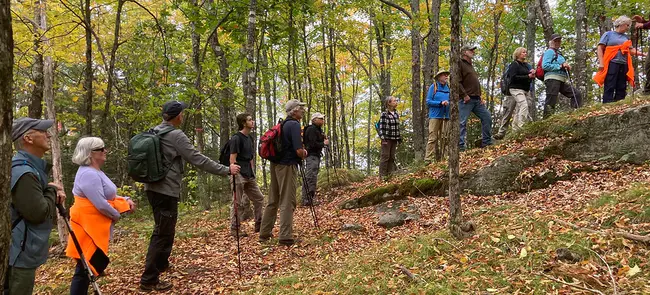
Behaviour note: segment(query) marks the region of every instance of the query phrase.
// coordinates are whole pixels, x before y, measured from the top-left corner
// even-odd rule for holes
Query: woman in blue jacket
[[[429,117],[428,140],[426,150],[425,160],[429,162],[433,161],[435,155],[436,162],[441,159],[445,152],[445,148],[448,124],[449,120],[449,91],[448,80],[450,72],[442,70],[436,74],[434,78],[436,81],[430,87],[427,94],[426,100],[429,112]]]

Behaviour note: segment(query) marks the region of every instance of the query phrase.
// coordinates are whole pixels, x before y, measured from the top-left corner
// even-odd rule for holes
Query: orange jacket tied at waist
[[[108,247],[112,222],[111,218],[104,215],[86,198],[75,196],[75,201],[73,205],[70,209],[70,225],[79,242],[80,246],[89,265],[95,275],[99,275],[105,269],[108,264]],[[113,200],[107,202],[119,212],[123,213],[131,209],[126,199],[121,197],[117,197]],[[72,240],[71,236],[69,236],[66,251],[66,256],[80,260],[80,256]]]
[[[603,60],[604,68],[596,73],[593,79],[598,85],[602,87],[606,78],[609,65],[610,61],[616,56],[619,50],[620,50],[623,55],[627,56],[627,60],[628,70],[626,74],[627,80],[630,82],[631,86],[634,86],[634,68],[632,64],[632,59],[630,53],[630,48],[632,44],[631,40],[626,40],[623,44],[615,46],[607,46],[603,55]]]

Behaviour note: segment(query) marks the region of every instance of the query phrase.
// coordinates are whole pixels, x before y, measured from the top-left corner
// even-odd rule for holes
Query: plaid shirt
[[[401,140],[401,137],[399,127],[400,123],[399,119],[399,115],[396,111],[392,112],[386,111],[381,113],[379,124],[379,133],[381,139],[394,140]]]

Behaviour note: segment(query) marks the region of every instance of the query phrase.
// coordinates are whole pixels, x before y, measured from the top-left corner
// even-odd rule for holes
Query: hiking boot
[[[145,284],[141,283],[140,286],[140,290],[148,292],[153,291],[163,291],[171,289],[174,285],[170,282],[166,281],[159,281],[158,283],[152,284]]]
[[[261,221],[257,221],[255,222],[254,231],[255,233],[259,233],[260,231],[261,225]]]
[[[171,263],[167,263],[169,264],[165,267],[160,269],[159,272],[162,273],[167,272],[173,269],[174,265]]]
[[[258,240],[260,243],[264,243],[268,242],[271,238],[271,236],[262,236],[260,235],[258,239]]]
[[[279,240],[278,244],[279,243],[281,245],[290,246],[294,245],[295,241],[292,239],[286,239],[284,240]]]
[[[500,140],[504,138],[505,136],[505,134],[499,134],[501,133],[494,135],[493,138],[497,140]]]
[[[249,235],[244,231],[240,229],[238,234],[239,238],[246,237]],[[230,233],[232,237],[237,238],[237,230],[232,228]]]

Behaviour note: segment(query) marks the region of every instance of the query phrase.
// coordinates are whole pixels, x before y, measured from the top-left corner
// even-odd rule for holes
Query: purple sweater
[[[72,191],[75,196],[84,197],[88,199],[100,212],[115,221],[119,220],[120,216],[119,212],[108,203],[108,200],[112,200],[116,198],[117,189],[116,185],[106,176],[104,172],[89,166],[80,166],[75,177],[74,186]]]

